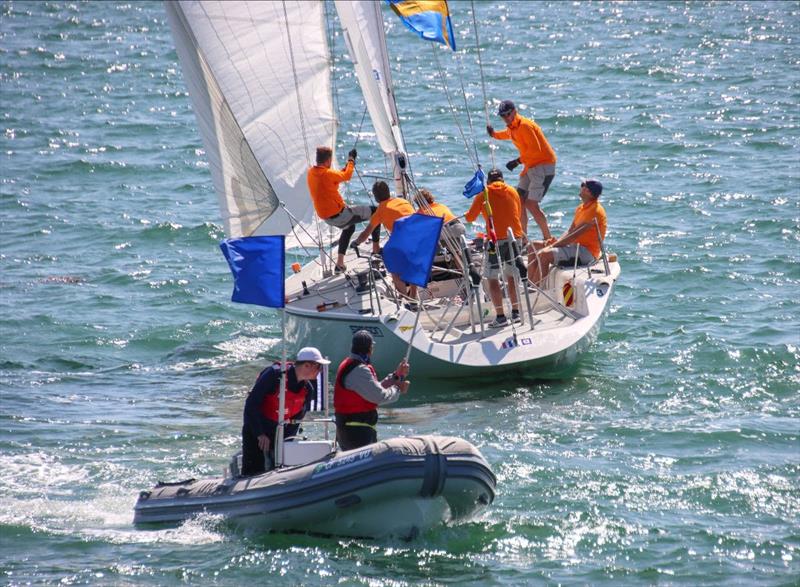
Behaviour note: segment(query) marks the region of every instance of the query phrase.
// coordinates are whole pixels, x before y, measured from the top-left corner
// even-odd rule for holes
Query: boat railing
[[[598,223],[597,218],[594,218],[594,223],[596,232],[600,246],[601,251],[601,255],[604,265],[605,273],[606,277],[610,275],[610,268],[607,254],[605,249],[604,242]]]

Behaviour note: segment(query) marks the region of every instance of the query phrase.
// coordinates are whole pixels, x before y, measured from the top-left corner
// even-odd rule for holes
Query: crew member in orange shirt
[[[490,294],[496,313],[496,319],[488,326],[498,328],[509,324],[505,315],[502,300],[502,294],[498,277],[502,268],[512,306],[512,321],[519,321],[519,302],[513,273],[515,266],[510,242],[507,236],[510,227],[516,240],[522,239],[523,233],[520,218],[520,200],[518,192],[504,182],[502,171],[493,168],[487,176],[488,186],[488,197],[497,241],[496,254],[491,254],[488,250],[484,255],[483,274],[488,280]],[[473,222],[481,213],[489,227],[489,215],[485,206],[484,195],[479,194],[473,198],[472,204],[465,217],[468,222]]]
[[[607,227],[607,218],[605,210],[598,200],[603,190],[602,184],[596,180],[586,180],[581,183],[579,196],[582,203],[576,208],[573,220],[569,228],[561,237],[532,243],[533,250],[529,256],[528,275],[531,282],[538,285],[547,276],[552,265],[564,261],[574,265],[575,257],[581,265],[587,265],[602,255],[601,239],[605,239]],[[598,238],[598,227],[600,234]]]
[[[403,198],[391,197],[388,184],[383,181],[376,181],[372,188],[373,195],[378,205],[370,220],[369,224],[356,239],[351,246],[356,247],[366,240],[371,231],[378,230],[381,224],[390,234],[396,220],[414,213],[414,209],[409,201]],[[396,274],[391,274],[395,287],[400,294],[412,297],[416,297],[416,286],[407,286]]]
[[[354,171],[357,154],[356,148],[349,151],[347,165],[341,170],[332,169],[332,150],[324,145],[316,148],[316,165],[308,170],[307,181],[309,190],[317,215],[328,224],[342,230],[338,244],[338,253],[335,272],[345,271],[344,257],[357,223],[369,220],[377,207],[367,205],[347,206],[339,193],[339,184],[350,180]],[[380,229],[376,228],[372,235],[373,251],[377,252],[379,248]]]
[[[509,100],[503,100],[498,110],[498,115],[503,119],[507,126],[506,130],[496,131],[491,125],[487,125],[487,132],[493,138],[512,141],[519,151],[519,157],[506,163],[507,170],[512,171],[520,164],[524,165],[517,189],[522,201],[521,212],[521,223],[526,239],[528,222],[526,210],[530,212],[540,229],[545,240],[552,238],[546,218],[540,207],[542,201],[555,175],[556,155],[538,124],[527,118],[518,115],[513,102]]]
[[[418,207],[418,212],[429,215],[441,217],[444,222],[442,230],[442,235],[447,235],[457,240],[466,234],[465,227],[446,205],[436,201],[432,193],[426,189],[420,189],[417,197]]]

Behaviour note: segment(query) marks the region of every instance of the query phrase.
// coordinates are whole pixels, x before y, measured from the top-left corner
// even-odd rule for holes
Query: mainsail
[[[325,27],[324,2],[317,0],[285,0],[273,2],[236,2],[227,1],[171,1],[166,3],[166,9],[218,196],[226,233],[229,238],[247,236],[290,233],[294,219],[307,222],[312,218],[313,210],[306,186],[306,170],[313,164],[315,148],[319,145],[335,146],[336,125],[331,94],[330,58]]]

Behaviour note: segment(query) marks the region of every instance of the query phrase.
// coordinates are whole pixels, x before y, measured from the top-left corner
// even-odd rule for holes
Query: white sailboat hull
[[[426,379],[513,376],[537,378],[561,378],[596,338],[610,307],[616,281],[620,271],[618,263],[613,262],[608,276],[596,269],[590,274],[587,269],[580,269],[574,276],[575,301],[569,309],[575,317],[568,317],[555,310],[535,314],[532,329],[526,316],[525,323],[494,330],[485,327],[483,338],[477,323],[473,334],[466,309],[462,313],[460,331],[452,329],[442,342],[449,315],[432,335],[430,324],[414,330],[415,313],[387,299],[382,299],[380,313],[373,299],[371,312],[368,294],[357,295],[354,288],[341,277],[328,278],[338,280],[338,306],[320,311],[317,307],[324,300],[312,293],[286,305],[286,339],[291,348],[314,344],[336,364],[348,355],[352,333],[362,329],[369,331],[377,343],[372,362],[381,376],[393,369],[406,352],[413,332],[410,360],[413,367],[413,377]],[[564,281],[573,281],[573,269],[556,271],[550,278],[556,286],[550,293],[555,297]],[[290,301],[297,292],[291,288],[297,280],[312,283],[305,269],[287,282]],[[331,304],[335,294],[327,293],[323,298]],[[492,305],[484,301],[484,311]]]

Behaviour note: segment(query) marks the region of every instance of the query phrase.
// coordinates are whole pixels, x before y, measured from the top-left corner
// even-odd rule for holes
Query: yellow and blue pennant
[[[408,28],[415,32],[423,39],[438,42],[450,46],[452,50],[456,50],[455,41],[448,6],[446,0],[385,0]]]

